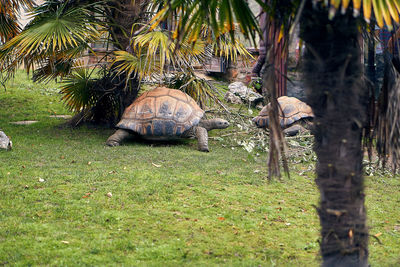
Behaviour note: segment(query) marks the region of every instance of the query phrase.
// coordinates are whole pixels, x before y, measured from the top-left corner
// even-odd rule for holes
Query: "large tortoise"
[[[178,90],[163,87],[159,87],[150,91],[146,92],[136,99],[125,111],[120,122],[115,126],[119,129],[105,141],[108,146],[117,146],[127,137],[132,133],[141,136],[145,139],[152,140],[171,140],[179,138],[185,138],[196,137],[198,141],[198,149],[205,152],[209,152],[208,143],[208,131],[215,129],[221,129],[226,128],[230,125],[226,120],[220,119],[216,119],[202,120],[204,112],[190,96],[183,92]]]
[[[279,112],[280,125],[284,129],[284,133],[288,135],[295,135],[299,132],[305,130],[303,126],[309,127],[314,116],[311,107],[305,103],[294,97],[282,96],[277,99],[280,107]],[[268,104],[260,111],[259,115],[252,119],[258,128],[268,128],[269,124],[269,120],[268,116],[271,106],[272,105]]]

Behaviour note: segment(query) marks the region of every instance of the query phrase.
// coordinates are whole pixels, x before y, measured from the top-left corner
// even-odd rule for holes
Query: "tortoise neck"
[[[204,128],[208,131],[209,131],[216,128],[216,123],[215,119],[209,119],[205,120],[202,120],[199,122],[199,126]]]

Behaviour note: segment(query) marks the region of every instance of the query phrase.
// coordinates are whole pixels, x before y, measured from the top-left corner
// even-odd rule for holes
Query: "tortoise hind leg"
[[[106,145],[111,146],[119,146],[122,141],[129,136],[129,132],[125,130],[121,129],[118,129],[115,133],[108,138],[106,142]]]
[[[201,151],[205,152],[209,152],[208,143],[208,133],[206,129],[202,127],[197,127],[195,133],[196,133],[196,137],[198,141],[198,150]]]

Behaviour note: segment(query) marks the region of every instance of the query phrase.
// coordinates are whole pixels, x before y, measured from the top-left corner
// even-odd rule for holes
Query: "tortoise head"
[[[268,117],[266,116],[262,117],[264,116],[257,116],[253,118],[252,121],[256,126],[256,127],[261,128],[268,128],[269,122]]]
[[[224,129],[228,127],[229,127],[229,122],[226,120],[218,118],[214,118],[216,119],[212,119],[214,128],[217,129]]]
[[[207,129],[207,131],[214,129],[224,129],[228,127],[229,127],[229,122],[226,120],[219,118],[213,118],[215,119],[202,120],[200,121],[199,126],[203,127]]]

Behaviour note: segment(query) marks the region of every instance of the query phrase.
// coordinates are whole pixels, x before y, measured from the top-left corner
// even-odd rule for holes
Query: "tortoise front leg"
[[[106,145],[111,146],[119,146],[122,141],[130,135],[131,134],[127,131],[122,129],[118,129],[115,133],[108,138],[106,142]]]
[[[198,150],[205,152],[209,152],[208,145],[208,133],[206,129],[202,127],[196,127],[196,132],[195,130],[197,141],[198,139]]]

